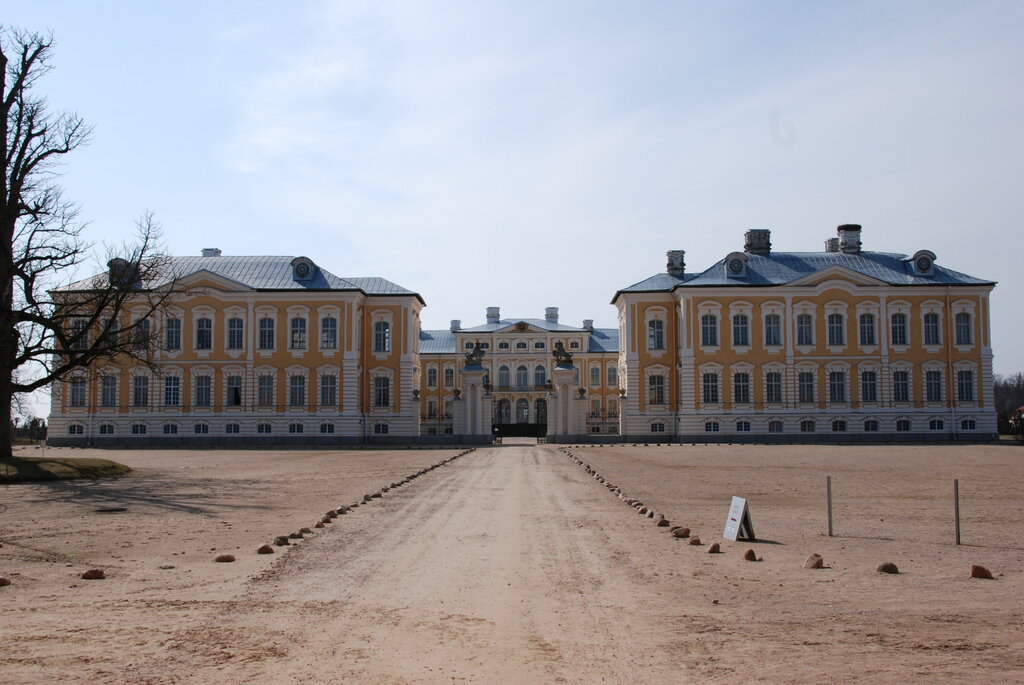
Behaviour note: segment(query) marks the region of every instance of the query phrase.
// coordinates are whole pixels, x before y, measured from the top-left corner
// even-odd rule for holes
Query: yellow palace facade
[[[364,443],[488,442],[495,436],[530,435],[557,441],[810,441],[989,440],[996,436],[988,298],[995,284],[942,267],[927,249],[908,255],[862,250],[860,226],[846,225],[818,252],[773,252],[768,230],[747,231],[744,247],[701,272],[687,272],[683,251],[669,251],[667,269],[614,293],[618,327],[597,329],[589,319],[576,326],[560,322],[557,308],[547,307],[543,318],[502,317],[497,307],[488,308],[484,323],[464,328],[459,320],[442,330],[421,329],[422,296],[380,277],[337,277],[306,257],[235,257],[210,248],[200,257],[173,257],[170,266],[181,289],[152,321],[154,365],[116,358],[73,373],[53,386],[49,439],[55,445],[322,445]],[[470,427],[467,416],[484,416]]]

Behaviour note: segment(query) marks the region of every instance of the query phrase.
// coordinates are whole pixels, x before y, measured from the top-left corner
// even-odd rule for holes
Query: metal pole
[[[954,479],[953,484],[954,503],[955,525],[955,545],[961,545],[960,522],[959,491],[958,483],[958,479]]]
[[[831,476],[827,476],[826,480],[827,484],[827,500],[828,522],[828,536],[833,537],[833,522],[832,499],[832,481]]]

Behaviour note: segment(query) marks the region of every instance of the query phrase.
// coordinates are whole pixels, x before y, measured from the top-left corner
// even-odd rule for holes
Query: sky
[[[0,14],[4,25],[54,32],[54,69],[39,85],[53,108],[75,110],[95,127],[91,143],[68,156],[61,181],[89,224],[84,235],[98,247],[122,242],[143,212],[154,212],[170,254],[191,255],[213,246],[228,254],[304,255],[338,276],[382,276],[424,297],[423,328],[482,325],[487,306],[499,306],[504,317],[542,318],[545,306],[559,306],[562,324],[615,327],[614,292],[665,269],[666,250],[685,249],[687,271],[700,271],[742,246],[745,229],[769,228],[776,251],[820,251],[839,223],[862,223],[864,249],[911,254],[929,248],[941,265],[998,282],[993,295],[992,324],[996,373],[1024,371],[1019,310],[1012,293],[1024,289],[1015,237],[1021,234],[1024,98],[1024,3],[1018,0],[839,2],[474,1],[266,2],[37,2],[9,4]]]

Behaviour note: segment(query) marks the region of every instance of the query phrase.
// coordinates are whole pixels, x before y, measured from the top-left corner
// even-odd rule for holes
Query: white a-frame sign
[[[754,532],[750,515],[747,505],[747,501],[743,498],[733,496],[726,523],[723,535],[724,538],[732,541],[743,540],[755,540]]]

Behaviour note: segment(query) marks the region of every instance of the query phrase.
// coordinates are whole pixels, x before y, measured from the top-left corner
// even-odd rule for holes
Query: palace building
[[[488,309],[483,324],[465,328],[456,319],[447,330],[420,330],[421,295],[381,278],[339,278],[305,257],[234,257],[209,248],[201,257],[171,258],[170,272],[181,287],[154,318],[153,365],[117,358],[74,372],[53,387],[49,442],[74,445],[339,445],[359,443],[487,443],[497,436],[528,435],[555,441],[803,441],[988,440],[996,437],[988,299],[995,284],[941,266],[928,249],[909,255],[862,250],[860,225],[843,225],[821,252],[774,252],[768,230],[747,230],[744,247],[702,271],[687,272],[682,249],[668,252],[667,269],[613,294],[619,325],[611,329],[561,324],[557,307],[548,307],[543,318],[503,318],[497,306]]]

